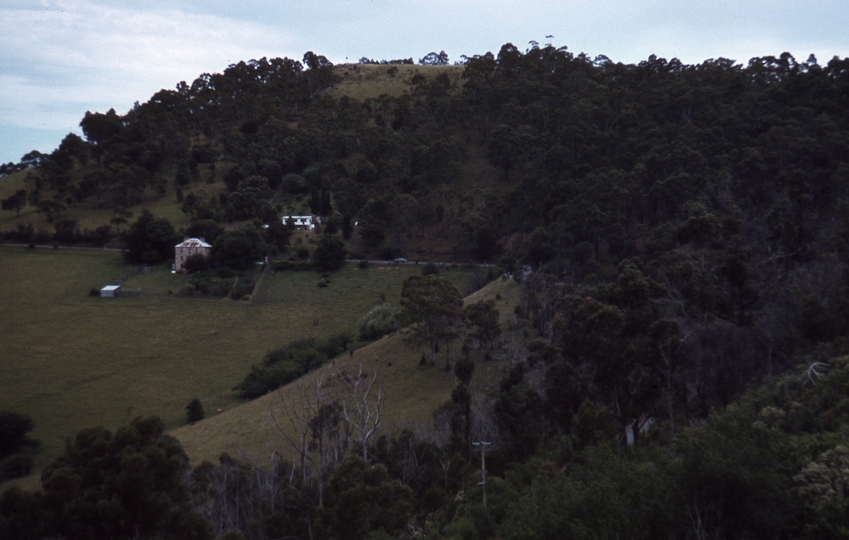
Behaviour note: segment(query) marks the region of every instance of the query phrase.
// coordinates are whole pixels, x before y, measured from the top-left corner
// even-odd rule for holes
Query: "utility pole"
[[[491,444],[490,442],[480,441],[478,442],[473,442],[472,445],[477,447],[481,453],[481,482],[478,484],[482,486],[483,496],[483,505],[485,509],[487,505],[486,486],[486,477],[485,458],[485,454]]]

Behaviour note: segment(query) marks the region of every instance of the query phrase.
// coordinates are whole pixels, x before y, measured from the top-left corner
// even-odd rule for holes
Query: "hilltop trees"
[[[440,51],[440,53],[432,52],[429,53],[419,60],[419,63],[423,65],[446,65],[450,62],[448,56],[444,51]]]

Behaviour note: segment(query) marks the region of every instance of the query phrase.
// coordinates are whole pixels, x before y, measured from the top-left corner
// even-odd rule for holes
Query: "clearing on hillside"
[[[316,381],[320,381],[330,400],[346,389],[337,381],[342,375],[358,374],[361,366],[365,377],[379,376],[377,382],[384,392],[384,410],[380,428],[382,432],[391,432],[405,427],[431,429],[433,413],[450,399],[456,380],[453,373],[443,370],[445,352],[440,353],[436,366],[420,366],[419,361],[423,348],[412,348],[403,343],[403,329],[350,354],[345,354],[311,374],[276,391],[218,415],[213,415],[200,422],[175,429],[170,433],[178,438],[195,465],[205,460],[215,463],[223,451],[266,467],[268,457],[273,450],[287,455],[288,451],[278,427],[291,428],[289,413],[305,409],[305,394],[314,393]],[[502,326],[506,327],[518,299],[519,288],[515,282],[506,278],[497,280],[467,298],[466,303],[493,299],[500,314]],[[502,362],[478,362],[473,385],[476,394],[489,394],[496,390]],[[452,350],[452,358],[456,360],[459,353],[459,346]]]
[[[143,289],[141,296],[104,299],[89,293],[128,274],[133,269],[122,264],[120,253],[97,250],[0,248],[0,305],[15,307],[0,314],[0,341],[4,346],[4,361],[0,366],[0,410],[11,409],[30,415],[37,426],[31,435],[43,443],[36,464],[36,474],[63,449],[62,437],[72,436],[83,427],[101,425],[111,430],[141,415],[159,415],[170,429],[185,423],[185,407],[194,396],[200,398],[206,411],[231,408],[239,404],[231,390],[268,351],[301,337],[321,338],[356,330],[358,320],[383,299],[397,305],[405,278],[421,271],[421,266],[373,265],[364,269],[351,264],[330,276],[328,287],[318,287],[321,276],[313,271],[266,273],[254,303],[216,298],[186,298],[175,295],[187,276],[173,275],[163,264],[125,281],[126,286]],[[462,288],[469,272],[459,268],[442,273]]]

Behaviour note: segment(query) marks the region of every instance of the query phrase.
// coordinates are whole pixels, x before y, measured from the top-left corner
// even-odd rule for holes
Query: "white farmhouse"
[[[206,257],[210,257],[212,246],[200,238],[188,238],[175,246],[175,259],[174,270],[178,272],[182,271],[186,260],[191,256],[197,254],[201,254]]]
[[[313,215],[292,215],[290,216],[285,216],[281,217],[283,225],[286,225],[291,218],[294,224],[296,230],[314,230],[316,225],[321,223],[321,218]]]

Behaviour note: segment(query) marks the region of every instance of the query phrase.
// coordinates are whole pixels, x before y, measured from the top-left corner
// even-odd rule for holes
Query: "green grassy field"
[[[95,250],[0,248],[0,306],[0,340],[3,350],[0,366],[0,409],[11,409],[30,415],[37,426],[32,436],[43,443],[35,465],[40,470],[62,450],[62,437],[72,436],[83,427],[97,425],[114,428],[140,415],[158,414],[171,429],[184,423],[184,406],[194,397],[199,397],[207,411],[227,410],[242,404],[230,393],[233,386],[271,349],[300,337],[321,337],[356,329],[358,319],[384,298],[397,305],[403,280],[422,269],[415,266],[371,266],[365,270],[352,265],[331,276],[328,288],[317,287],[320,276],[314,272],[284,272],[266,274],[252,302],[207,298],[184,298],[168,293],[177,290],[187,277],[170,274],[164,266],[154,267],[150,273],[130,277],[124,286],[143,288],[142,296],[107,299],[88,296],[89,291],[123,277],[133,269],[122,264],[119,253]],[[443,273],[461,288],[466,279],[466,271],[459,269]]]

